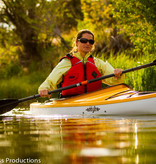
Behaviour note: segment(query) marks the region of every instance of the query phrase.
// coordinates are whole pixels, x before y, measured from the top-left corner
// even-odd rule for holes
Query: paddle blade
[[[18,99],[2,99],[4,100],[0,100],[0,114],[2,114],[8,112],[14,108],[18,105]]]

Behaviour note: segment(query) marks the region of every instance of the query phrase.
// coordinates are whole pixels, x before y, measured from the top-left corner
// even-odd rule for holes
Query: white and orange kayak
[[[93,114],[102,115],[133,115],[152,114],[156,114],[156,92],[138,92],[133,90],[128,86],[125,84],[118,84],[120,85],[113,86],[93,92],[73,97],[67,98],[58,99],[54,99],[48,102],[42,103],[34,103],[30,104],[30,110],[33,115],[89,115]]]

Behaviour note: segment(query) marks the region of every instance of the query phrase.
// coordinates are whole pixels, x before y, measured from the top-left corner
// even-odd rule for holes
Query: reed
[[[46,78],[50,72],[48,71],[42,70],[44,71],[35,71],[27,75],[19,76],[13,76],[10,78],[0,79],[0,90],[1,94],[0,95],[0,99],[11,98],[18,98],[18,99],[26,97],[33,95],[38,94],[38,88],[40,85]],[[59,96],[58,95],[58,93],[54,94],[53,93],[53,97]]]
[[[156,91],[156,67],[154,66],[152,67],[151,67],[143,69],[125,74],[125,79],[124,83],[125,83],[131,86],[134,90],[143,91]],[[131,56],[124,54],[126,53],[122,53],[115,56],[111,55],[108,59],[105,59],[105,57],[103,54],[101,58],[105,61],[107,60],[114,68],[118,68],[127,69],[141,65],[153,62],[155,59],[155,55],[153,54],[145,54],[144,56],[134,57],[129,57]]]
[[[22,78],[16,77],[12,77],[11,79],[7,80],[1,80],[0,89],[1,92],[0,97],[3,98],[20,98],[30,94],[34,92],[35,94],[37,90],[36,90],[38,85],[37,83],[35,84],[31,84],[29,83],[29,79],[26,77],[20,77]]]

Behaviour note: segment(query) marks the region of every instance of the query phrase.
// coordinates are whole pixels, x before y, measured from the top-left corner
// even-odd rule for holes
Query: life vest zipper
[[[84,72],[84,80],[87,80],[86,68],[86,64],[84,62],[84,58],[83,60]],[[87,85],[84,85],[84,92],[87,93]]]

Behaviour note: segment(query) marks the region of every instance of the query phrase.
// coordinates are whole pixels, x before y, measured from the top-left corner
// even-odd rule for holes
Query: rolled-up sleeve
[[[101,74],[101,76],[103,76],[114,73],[114,68],[106,61],[105,63],[103,60],[96,58],[95,59],[95,64]],[[125,77],[123,73],[121,76],[116,79],[115,77],[107,78],[103,80],[103,84],[104,83],[108,85],[114,85],[119,84],[124,82],[124,77]]]
[[[64,75],[68,72],[71,67],[71,62],[67,59],[63,59],[62,61],[57,64],[57,65],[52,71],[46,79],[40,86],[38,90],[39,91],[43,89],[54,90],[52,89],[57,89],[57,85],[62,81]]]

